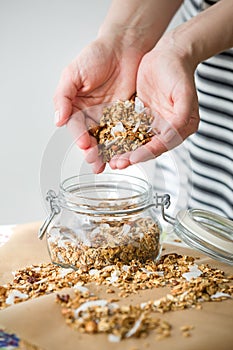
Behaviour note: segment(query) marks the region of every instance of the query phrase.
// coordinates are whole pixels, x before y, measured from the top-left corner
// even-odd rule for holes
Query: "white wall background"
[[[0,150],[0,224],[13,224],[45,219],[45,214],[40,192],[40,166],[44,150],[55,131],[53,120],[54,111],[52,98],[62,69],[74,58],[85,45],[95,38],[98,29],[107,11],[111,0],[84,0],[0,0]],[[75,150],[74,161],[75,167],[80,165],[83,160],[79,152]],[[48,165],[48,176],[52,177],[53,160]],[[150,170],[150,163],[145,166]],[[56,149],[53,156],[56,157]]]
[[[54,112],[52,99],[61,71],[78,53],[87,43],[94,39],[99,26],[106,13],[110,0],[87,1],[75,0],[0,0],[0,123],[0,224],[18,223],[42,219],[45,215],[41,200],[39,178],[41,157],[48,141],[55,129],[53,122],[53,116]]]

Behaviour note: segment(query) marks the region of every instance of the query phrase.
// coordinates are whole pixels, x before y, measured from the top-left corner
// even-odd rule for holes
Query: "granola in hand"
[[[134,150],[150,141],[152,137],[156,134],[156,129],[151,127],[153,117],[144,106],[142,102],[136,97],[135,100],[122,101],[120,100],[114,103],[110,106],[104,107],[100,121],[100,124],[89,129],[89,133],[96,138],[99,149],[99,153],[102,157],[104,162],[109,162],[114,155],[121,154]]]

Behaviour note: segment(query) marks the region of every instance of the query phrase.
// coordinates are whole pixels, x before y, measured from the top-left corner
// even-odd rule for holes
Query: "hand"
[[[110,166],[114,169],[122,169],[132,164],[145,161],[156,157],[179,144],[186,138],[197,130],[199,122],[198,102],[194,80],[194,73],[195,67],[191,59],[184,54],[181,50],[170,45],[168,40],[161,39],[155,48],[144,56],[139,67],[137,79],[137,95],[143,101],[145,105],[150,107],[155,116],[153,126],[158,130],[159,134],[154,136],[150,142],[134,151],[119,156],[115,156],[110,162]]]
[[[128,99],[135,93],[136,87],[136,76],[142,53],[132,48],[122,49],[120,43],[113,44],[110,40],[101,38],[95,41],[85,48],[67,68],[63,72],[54,97],[56,121],[57,126],[61,126],[67,123],[71,116],[73,115],[68,125],[75,129],[75,136],[79,147],[85,151],[87,161],[93,164],[93,171],[97,173],[103,171],[105,165],[99,157],[95,139],[89,135],[87,131],[88,127],[99,121],[93,116],[86,117],[84,113],[78,112],[92,106],[119,99]]]

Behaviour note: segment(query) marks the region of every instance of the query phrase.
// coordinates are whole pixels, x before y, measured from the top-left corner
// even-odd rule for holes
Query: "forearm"
[[[192,62],[194,68],[201,62],[218,53],[232,47],[233,45],[233,0],[222,0],[217,3],[190,20],[174,29],[173,31],[164,36],[164,38],[160,41],[162,44],[162,48],[164,48],[164,44],[174,48],[185,57]],[[158,48],[160,47],[160,43],[158,43]]]
[[[110,37],[113,42],[121,42],[125,49],[126,48],[131,47],[136,48],[144,53],[152,49],[166,29],[171,19],[181,4],[182,0],[123,0],[114,0],[111,5],[107,15],[99,31],[98,37]]]

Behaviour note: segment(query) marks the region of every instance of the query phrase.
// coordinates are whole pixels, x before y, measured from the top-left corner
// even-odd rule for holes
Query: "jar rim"
[[[146,179],[128,174],[114,173],[103,173],[99,174],[88,173],[84,174],[71,176],[60,183],[60,196],[63,200],[62,201],[63,206],[75,206],[88,208],[92,210],[103,210],[103,207],[98,207],[99,202],[105,203],[104,210],[108,211],[117,210],[115,209],[121,210],[120,204],[124,207],[128,203],[127,208],[125,209],[144,207],[149,203],[152,195],[152,186]]]
[[[206,210],[200,209],[190,209],[186,210],[180,210],[177,215],[175,220],[174,229],[177,235],[187,244],[191,247],[205,253],[213,258],[229,264],[233,264],[233,240],[232,236],[233,222],[226,218]]]

